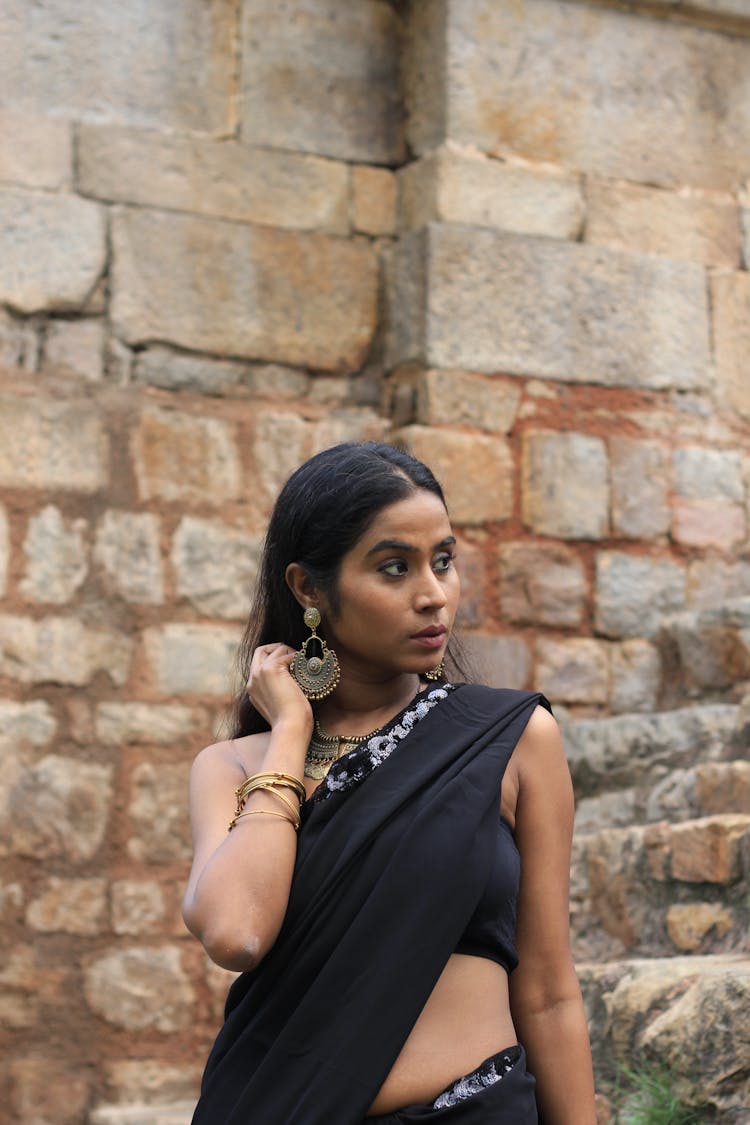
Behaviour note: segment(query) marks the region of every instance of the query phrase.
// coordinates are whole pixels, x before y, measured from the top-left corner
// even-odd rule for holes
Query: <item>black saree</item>
[[[537,703],[550,706],[540,694],[465,685],[445,685],[427,692],[370,741],[334,763],[326,780],[303,806],[294,876],[285,920],[274,946],[257,969],[240,976],[229,989],[225,1021],[208,1060],[192,1125],[360,1125],[474,911],[489,877],[504,769]]]

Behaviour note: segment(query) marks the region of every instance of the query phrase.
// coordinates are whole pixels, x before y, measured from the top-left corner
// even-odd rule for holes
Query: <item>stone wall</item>
[[[189,853],[184,784],[194,752],[218,734],[268,508],[285,477],[307,454],[343,439],[385,436],[408,445],[443,477],[459,537],[465,595],[461,623],[489,682],[545,690],[568,721],[585,834],[577,853],[598,885],[582,890],[576,935],[582,957],[686,953],[687,897],[652,857],[677,846],[680,830],[662,808],[620,819],[649,800],[630,771],[616,780],[621,741],[599,737],[576,759],[585,723],[640,722],[663,709],[663,744],[682,730],[674,708],[709,704],[736,713],[750,682],[750,451],[750,8],[745,0],[660,0],[624,5],[556,0],[358,0],[213,0],[112,5],[8,0],[0,17],[0,735],[0,904],[4,949],[0,980],[0,1094],[13,1122],[34,1125],[185,1122],[230,975],[211,966],[180,923],[179,901]],[[741,933],[749,855],[747,773],[726,761],[728,798],[718,810],[690,803],[711,760],[662,754],[651,733],[639,750],[661,783],[670,769],[697,774],[668,790],[687,816],[735,818],[705,829],[707,867],[726,861],[701,901],[722,933]],[[623,834],[633,870],[651,862],[653,904],[672,922],[627,944],[629,887],[614,907],[605,892],[622,874],[613,837],[594,842],[607,814]],[[590,780],[595,772],[615,776],[614,793]],[[747,759],[747,729],[728,754]]]

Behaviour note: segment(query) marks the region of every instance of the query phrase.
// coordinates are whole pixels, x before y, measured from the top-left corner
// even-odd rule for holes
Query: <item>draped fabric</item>
[[[540,694],[465,685],[435,689],[394,719],[381,735],[334,763],[326,780],[303,807],[296,863],[285,920],[275,944],[257,969],[240,976],[229,991],[225,1022],[209,1057],[192,1125],[360,1125],[474,911],[489,877],[504,768],[537,703],[549,706]]]

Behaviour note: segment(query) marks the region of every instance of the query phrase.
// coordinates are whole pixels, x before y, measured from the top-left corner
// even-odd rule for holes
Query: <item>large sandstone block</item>
[[[509,6],[488,0],[447,0],[423,6],[421,36],[430,46],[420,48],[419,66],[437,76],[411,84],[408,136],[414,149],[421,153],[448,138],[498,156],[509,154],[634,181],[667,185],[684,183],[731,189],[750,172],[750,40],[644,16],[554,0],[522,0]]]
[[[376,253],[368,243],[255,227],[165,213],[120,211],[115,217],[113,231],[113,319],[116,330],[129,345],[159,340],[218,355],[270,360],[336,371],[355,370],[363,361],[376,325]]]
[[[73,195],[49,195],[5,187],[0,192],[0,301],[23,313],[53,310],[68,310],[80,307],[94,287],[105,265],[106,251],[105,219],[100,205]]]
[[[183,136],[171,136],[153,131],[85,125],[79,129],[77,185],[86,195],[105,200],[181,211],[282,228],[346,233],[348,229],[349,170],[346,164],[313,156],[253,148],[233,140],[220,140]]]
[[[747,358],[750,353],[750,276],[747,272],[718,273],[711,278],[713,319],[716,354],[716,370],[719,387],[728,405],[740,414],[744,420],[750,420],[750,381],[748,377]],[[750,262],[750,234],[747,235],[746,259]]]
[[[536,533],[570,539],[597,539],[606,535],[609,527],[609,477],[606,445],[600,437],[573,432],[527,431],[522,438],[522,518]]]
[[[400,169],[398,174],[399,190],[399,226],[402,231],[415,230],[433,221],[470,224],[526,234],[547,236],[575,240],[581,228],[585,207],[578,177],[560,172],[543,171],[488,158],[480,153],[443,147]]]
[[[404,153],[400,88],[400,24],[394,8],[384,0],[364,0],[343,6],[336,0],[289,0],[281,10],[274,0],[251,0],[243,5],[242,32],[241,121],[243,139],[255,144],[382,164],[399,163]]]
[[[77,492],[92,493],[105,486],[108,479],[109,444],[100,414],[84,402],[60,402],[43,399],[37,394],[33,398],[7,395],[0,398],[0,485],[11,488],[46,488]]]
[[[21,185],[27,187],[58,190],[69,185],[72,175],[72,123],[54,118],[4,110],[0,110],[0,182]]]
[[[524,237],[476,227],[435,224],[401,239],[389,256],[387,280],[388,362],[391,367],[412,361],[431,366],[583,382],[663,388],[698,388],[708,386],[710,376],[708,319],[704,272],[698,265],[542,238]]]
[[[232,0],[220,0],[208,6],[199,0],[164,0],[155,6],[146,0],[120,5],[84,0],[72,7],[64,0],[42,0],[31,8],[22,0],[7,0],[0,15],[3,66],[0,72],[0,102],[11,108],[44,114],[53,106],[57,115],[75,119],[118,121],[164,129],[186,129],[216,133],[230,130],[234,123],[232,103],[236,87],[233,68],[236,9]]]

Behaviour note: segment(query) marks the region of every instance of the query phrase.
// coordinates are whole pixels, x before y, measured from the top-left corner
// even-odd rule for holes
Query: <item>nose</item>
[[[415,606],[419,612],[443,608],[447,604],[448,596],[443,583],[430,566],[422,576],[415,598]]]

